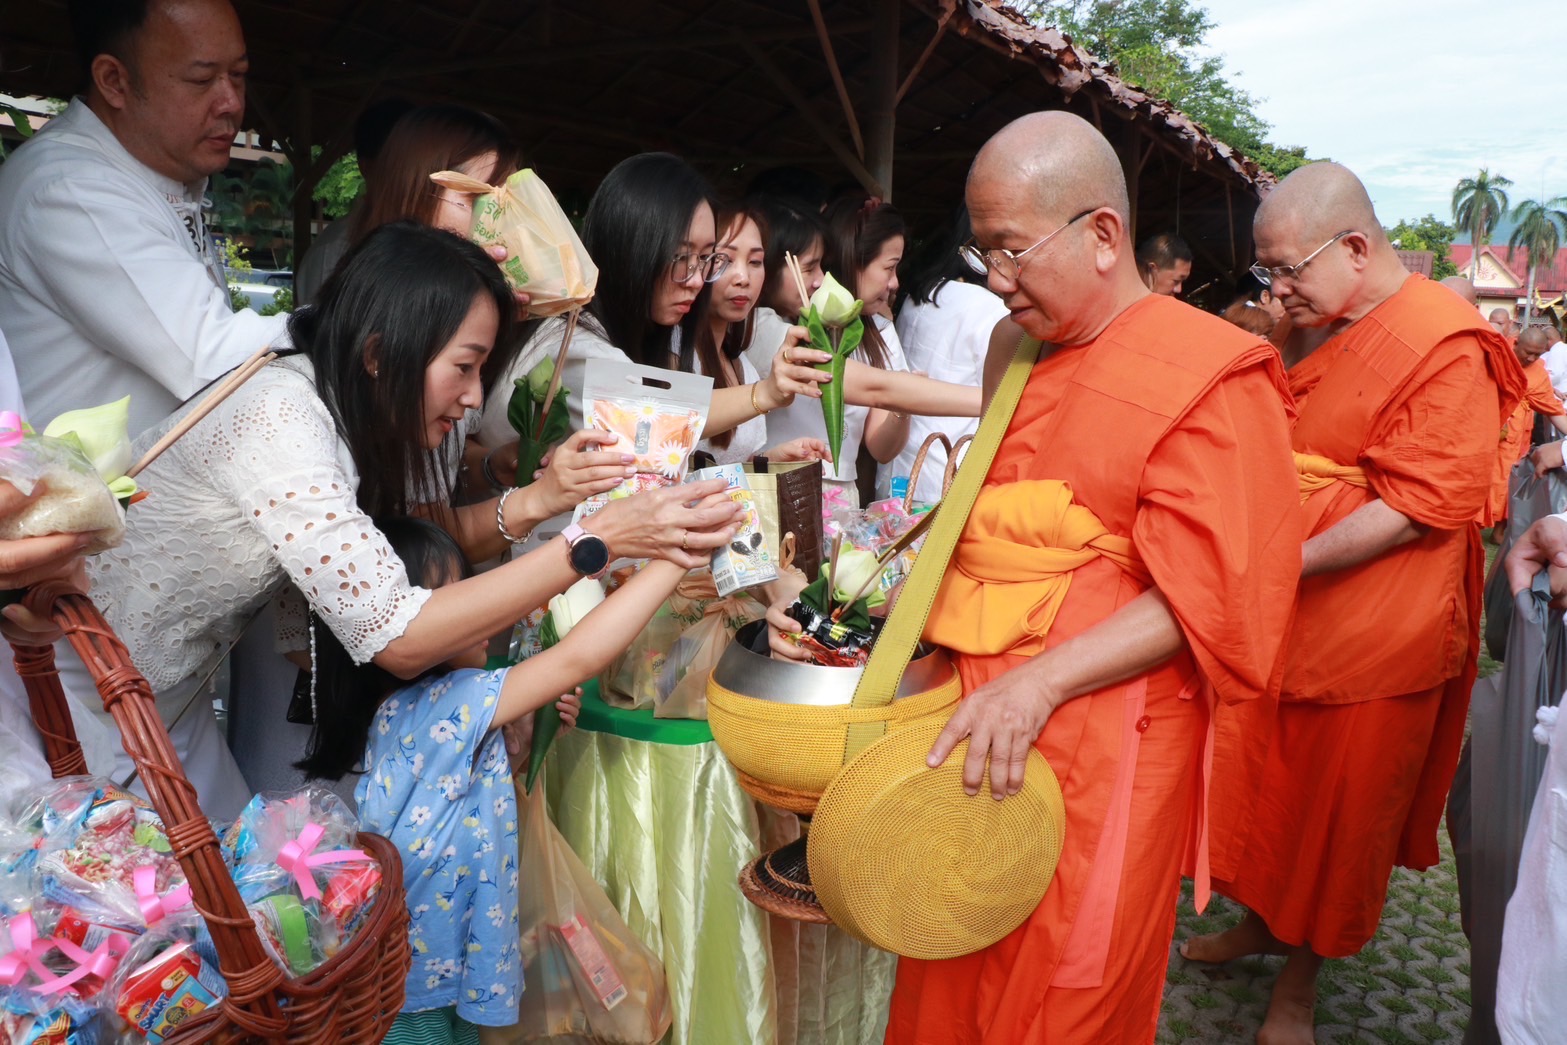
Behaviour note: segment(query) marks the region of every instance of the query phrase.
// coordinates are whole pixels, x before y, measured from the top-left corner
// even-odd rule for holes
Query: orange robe
[[[1066,809],[1065,847],[1053,883],[1027,923],[979,954],[941,961],[900,960],[886,1039],[895,1045],[1033,1045],[1045,1042],[1153,1041],[1174,924],[1182,859],[1200,849],[1210,694],[1223,702],[1252,700],[1275,684],[1299,570],[1299,499],[1288,446],[1287,393],[1278,354],[1270,345],[1172,298],[1149,295],[1127,309],[1091,344],[1053,350],[1038,363],[985,483],[927,627],[927,639],[957,646],[957,666],[967,692],[1026,660],[1029,651],[1053,646],[1098,624],[1154,583],[1169,600],[1188,642],[1178,656],[1138,678],[1071,700],[1054,713],[1035,745],[1060,778]],[[1037,612],[1040,585],[983,581],[979,561],[996,540],[1049,547],[1053,538],[1031,514],[1051,480],[1068,483],[1073,501],[1097,517],[1118,549],[1129,543],[1141,565],[1126,568],[1112,550],[1069,569],[1069,586],[1050,620]]]
[[[1219,746],[1214,759],[1215,839],[1233,839],[1237,849],[1213,857],[1232,877],[1213,886],[1260,914],[1280,940],[1332,958],[1355,954],[1376,931],[1393,864],[1426,868],[1439,861],[1436,832],[1459,752],[1477,658],[1483,562],[1477,519],[1487,496],[1500,419],[1510,414],[1523,389],[1522,372],[1509,346],[1458,297],[1421,277],[1410,277],[1392,297],[1319,348],[1290,382],[1303,402],[1293,433],[1294,449],[1364,470],[1367,488],[1336,480],[1310,494],[1303,507],[1308,534],[1318,535],[1376,497],[1429,529],[1424,536],[1351,568],[1303,579],[1278,708],[1222,708]],[[1231,787],[1230,773],[1257,752],[1264,752],[1262,779]]]
[[[1555,392],[1543,362],[1537,359],[1523,370],[1527,383],[1525,396],[1501,428],[1498,454],[1488,503],[1480,521],[1482,526],[1492,526],[1506,519],[1510,478],[1513,467],[1527,452],[1536,412],[1552,418],[1564,413],[1563,403]]]

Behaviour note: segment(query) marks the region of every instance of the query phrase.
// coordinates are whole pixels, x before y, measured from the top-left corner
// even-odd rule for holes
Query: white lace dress
[[[188,707],[194,684],[214,668],[251,619],[291,583],[358,663],[367,662],[405,631],[431,593],[410,584],[402,562],[356,502],[357,472],[324,402],[316,394],[309,360],[293,355],[267,366],[150,466],[137,480],[149,496],[130,510],[124,544],[89,561],[93,598],[157,693],[166,723],[179,713],[211,715],[205,707]],[[183,410],[137,440],[138,454],[183,414]],[[234,786],[232,781],[209,781],[215,791]],[[293,617],[296,630],[303,625],[302,612]],[[194,780],[205,804],[204,782]]]

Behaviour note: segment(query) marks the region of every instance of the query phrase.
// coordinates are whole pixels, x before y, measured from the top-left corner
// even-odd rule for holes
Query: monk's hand
[[[1027,662],[1006,672],[967,694],[927,755],[927,764],[932,768],[940,767],[965,736],[970,740],[962,778],[965,792],[971,796],[978,794],[989,760],[992,796],[998,801],[1017,793],[1023,786],[1028,753],[1061,701],[1058,692],[1042,674],[1034,662]]]
[[[1543,444],[1534,450],[1530,456],[1537,477],[1542,477],[1551,469],[1564,467],[1564,440],[1551,443]]]
[[[1516,595],[1531,585],[1536,574],[1542,569],[1550,569],[1553,604],[1560,605],[1567,603],[1567,522],[1556,516],[1546,516],[1531,525],[1511,548],[1504,563],[1512,593]]]

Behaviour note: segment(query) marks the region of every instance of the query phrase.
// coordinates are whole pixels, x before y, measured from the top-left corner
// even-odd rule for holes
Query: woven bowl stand
[[[360,833],[356,843],[378,861],[383,876],[379,895],[368,919],[342,951],[308,975],[291,979],[268,955],[223,860],[218,840],[177,758],[158,712],[150,684],[134,667],[125,648],[88,597],[66,584],[51,582],[29,590],[27,608],[56,622],[92,674],[105,708],[119,728],[127,754],[133,759],[190,885],[195,907],[209,928],[230,995],[166,1039],[167,1045],[264,1041],[303,1045],[375,1045],[385,1036],[402,1005],[411,956],[401,861],[395,846],[376,834]],[[55,778],[88,772],[55,665],[52,646],[15,646],[15,665],[27,688],[32,715],[44,742],[47,759]]]

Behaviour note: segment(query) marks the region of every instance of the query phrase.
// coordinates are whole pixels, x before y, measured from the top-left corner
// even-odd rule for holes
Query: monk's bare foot
[[[1322,960],[1305,948],[1291,948],[1290,957],[1274,986],[1265,1020],[1257,1036],[1257,1045],[1314,1045],[1314,1013],[1316,998],[1315,980]]]
[[[1288,948],[1272,935],[1261,917],[1249,911],[1241,922],[1224,932],[1190,938],[1180,945],[1179,952],[1185,959],[1207,963],[1223,963],[1242,957],[1262,954],[1279,955],[1288,953]]]

